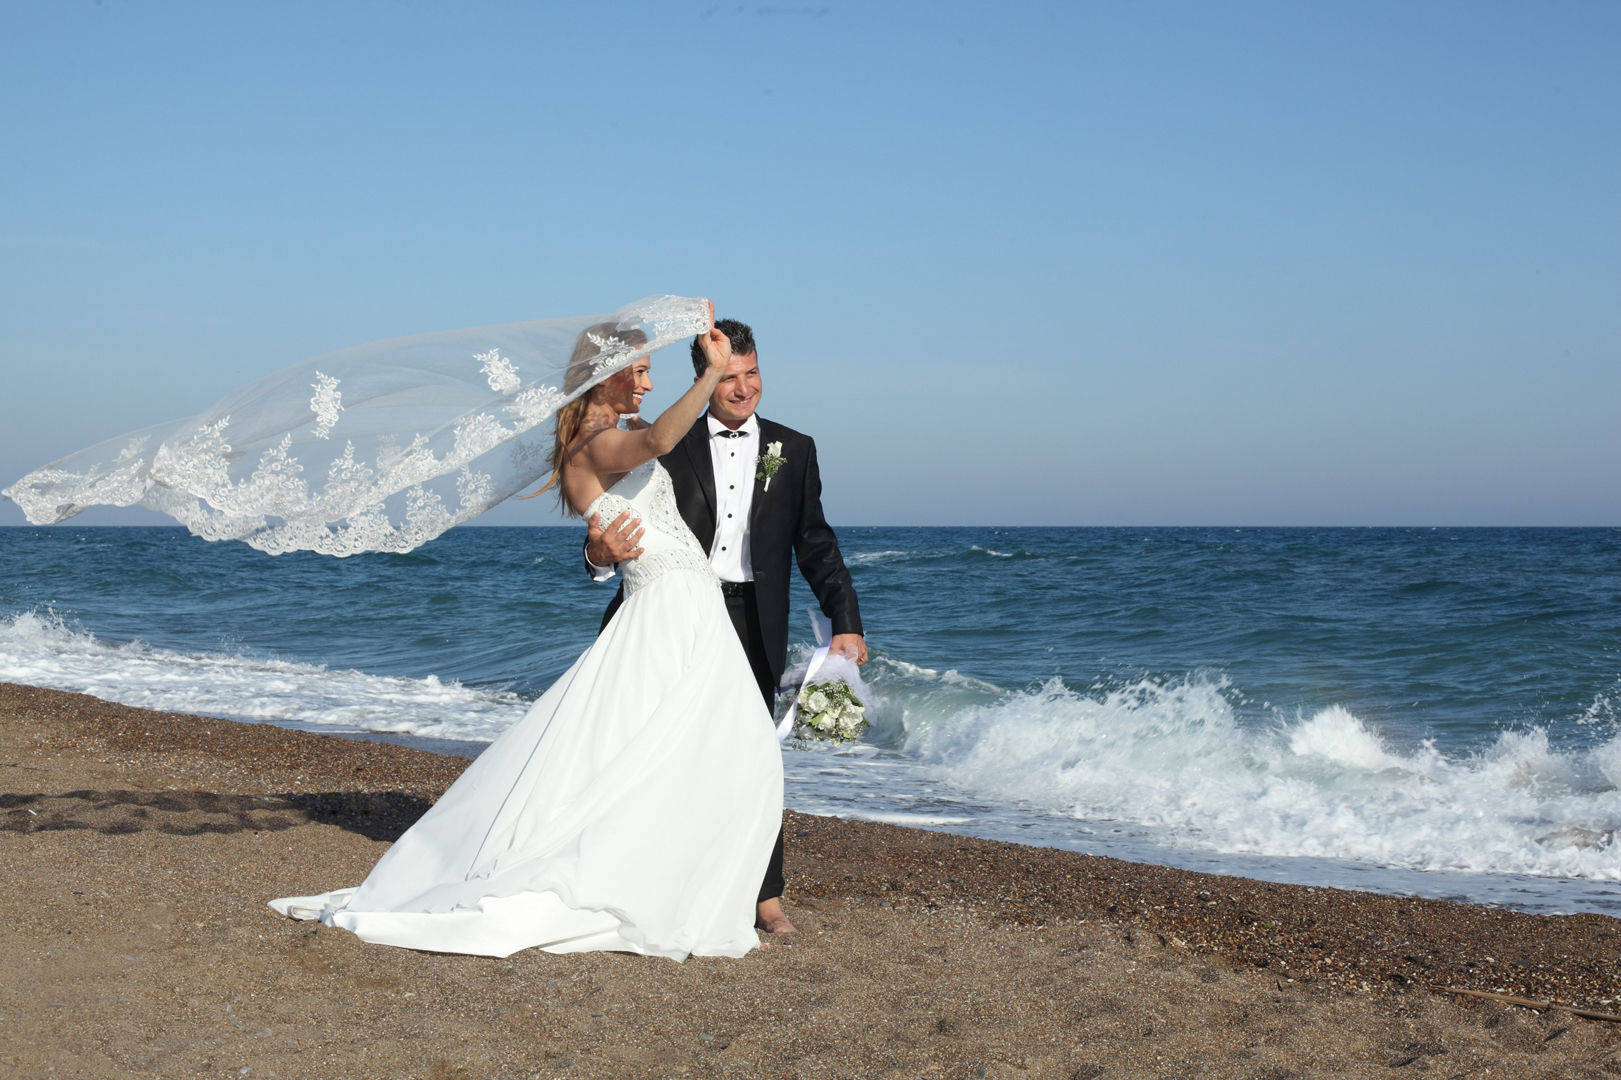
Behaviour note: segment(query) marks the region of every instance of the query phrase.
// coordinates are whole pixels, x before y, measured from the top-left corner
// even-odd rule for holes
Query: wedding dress
[[[646,525],[643,556],[623,565],[626,600],[597,640],[521,719],[492,743],[428,812],[388,850],[359,887],[271,902],[276,911],[351,930],[364,940],[421,950],[501,956],[534,946],[556,953],[615,950],[683,959],[687,954],[741,956],[759,943],[753,927],[757,892],[780,825],[783,794],[780,750],[707,558],[678,513],[668,473],[654,460],[626,475],[586,509],[605,523],[628,508]]]

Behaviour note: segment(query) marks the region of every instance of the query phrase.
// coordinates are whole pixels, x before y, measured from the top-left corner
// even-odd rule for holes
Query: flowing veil
[[[206,540],[238,539],[272,555],[302,549],[340,557],[365,552],[407,552],[546,477],[556,412],[604,379],[661,347],[709,330],[711,314],[705,300],[655,295],[605,315],[546,320],[419,335],[353,347],[287,368],[235,391],[200,414],[119,436],[38,469],[2,491],[35,524],[57,523],[93,505],[144,506],[166,513]]]

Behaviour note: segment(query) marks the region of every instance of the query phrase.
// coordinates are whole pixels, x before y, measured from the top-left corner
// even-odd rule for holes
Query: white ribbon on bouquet
[[[810,656],[803,675],[797,679],[792,700],[783,718],[777,725],[777,737],[781,743],[792,736],[799,709],[799,698],[804,688],[812,683],[818,675],[825,672],[828,677],[844,682],[856,692],[858,698],[865,699],[866,690],[854,661],[841,653],[830,653],[832,633],[831,621],[818,609],[812,606],[809,611],[817,646]]]

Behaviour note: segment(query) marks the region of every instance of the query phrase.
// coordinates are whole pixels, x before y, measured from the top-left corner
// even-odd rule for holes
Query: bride
[[[673,448],[700,415],[731,358],[729,338],[712,327],[699,338],[708,367],[686,392],[651,424],[618,425],[622,414],[635,414],[651,382],[645,356],[603,381],[559,412],[546,489],[556,485],[571,513],[608,520],[630,508],[645,524],[644,554],[624,566],[627,599],[595,642],[519,721],[497,738],[430,810],[385,853],[361,885],[320,895],[277,899],[270,906],[296,918],[317,919],[373,942],[431,951],[503,956],[532,946],[559,953],[612,949],[681,959],[690,954],[740,956],[759,944],[754,928],[756,894],[781,821],[781,754],[707,557],[678,514],[668,476],[655,459]],[[565,392],[588,382],[603,338],[586,331],[573,351]]]

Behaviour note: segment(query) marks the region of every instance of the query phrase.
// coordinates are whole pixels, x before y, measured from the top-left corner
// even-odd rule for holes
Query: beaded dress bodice
[[[673,485],[669,474],[656,459],[629,472],[616,484],[593,500],[583,513],[586,519],[597,513],[599,524],[605,526],[622,512],[628,510],[640,519],[645,529],[641,542],[644,554],[620,565],[625,581],[625,595],[630,595],[670,571],[685,570],[696,571],[718,581],[707,555],[681,516],[675,500]]]

